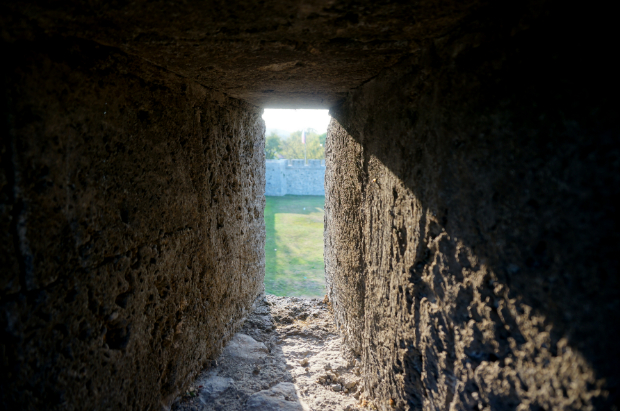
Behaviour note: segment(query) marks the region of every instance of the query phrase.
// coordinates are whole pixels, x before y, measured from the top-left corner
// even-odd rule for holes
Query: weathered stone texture
[[[456,0],[423,0],[395,3],[391,1],[316,0],[299,2],[284,0],[262,0],[212,1],[188,0],[180,2],[105,0],[52,2],[41,0],[6,0],[0,6],[0,25],[15,26],[15,36],[30,35],[30,28],[24,29],[24,22],[33,22],[45,33],[87,39],[118,48],[131,55],[138,56],[205,86],[225,92],[229,95],[265,107],[328,108],[344,97],[346,93],[406,56],[417,51],[421,40],[451,31],[466,17],[482,8],[485,2]]]
[[[12,409],[154,409],[170,401],[202,364],[213,358],[261,290],[264,261],[264,130],[259,110],[248,103],[277,107],[335,107],[327,150],[325,251],[329,289],[336,317],[350,346],[363,356],[366,390],[386,409],[607,409],[618,400],[619,227],[620,163],[616,98],[620,93],[612,38],[617,38],[615,15],[600,5],[577,5],[556,1],[421,0],[416,2],[325,0],[297,2],[256,0],[159,2],[23,0],[0,3],[0,38],[3,56],[0,149],[0,315],[1,407]]]
[[[58,39],[5,44],[2,158],[0,185],[2,227],[2,278],[0,296],[1,386],[0,409],[155,410],[170,402],[195,373],[217,355],[262,290],[264,271],[264,125],[258,108],[214,92],[117,51],[86,42]]]
[[[327,150],[325,259],[328,289],[338,324],[351,347],[362,353],[366,388],[381,409],[414,409],[607,409],[617,401],[619,359],[616,351],[619,304],[617,196],[620,192],[620,156],[614,99],[617,88],[599,45],[575,33],[570,23],[576,17],[555,12],[470,21],[458,31],[424,44],[418,56],[386,71],[353,92],[343,104],[333,109]]]

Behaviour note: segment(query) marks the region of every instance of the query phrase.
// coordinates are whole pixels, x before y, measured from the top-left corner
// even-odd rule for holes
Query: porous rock
[[[0,152],[0,319],[2,407],[12,409],[155,409],[185,387],[201,363],[209,364],[236,329],[261,287],[263,271],[263,129],[259,109],[246,102],[272,107],[333,107],[334,122],[328,140],[326,262],[330,296],[336,318],[348,344],[363,357],[365,391],[383,408],[606,409],[618,402],[618,358],[615,347],[618,327],[618,175],[617,77],[613,43],[616,16],[602,7],[561,2],[423,1],[409,2],[344,1],[136,2],[117,1],[59,2],[26,0],[0,3],[0,36],[3,46]],[[296,315],[286,314],[288,337],[306,333],[295,326]],[[257,320],[265,330],[274,322]]]
[[[237,350],[228,349],[238,337],[232,339],[219,357],[191,384],[191,388],[172,405],[172,411],[244,411],[250,406],[254,409],[299,409],[304,406],[311,410],[339,410],[355,406],[359,394],[356,389],[333,392],[331,384],[343,384],[355,380],[353,354],[343,345],[327,305],[316,299],[305,299],[267,295],[264,300],[260,298],[239,333],[240,339],[246,340],[252,335],[251,345],[260,347],[259,342],[269,347],[269,351],[254,359],[236,355]],[[314,312],[306,321],[296,321],[294,325],[282,320],[305,312]],[[339,369],[338,376],[330,371],[328,379],[323,367],[326,362],[331,362]],[[302,359],[310,360],[305,367],[300,363]],[[273,323],[273,327],[261,327],[266,322]],[[368,407],[354,407],[361,411],[369,411]]]
[[[327,141],[325,262],[329,296],[338,324],[351,348],[361,353],[365,388],[380,409],[419,409],[608,409],[618,401],[617,309],[619,282],[617,255],[619,215],[612,204],[620,193],[618,130],[612,94],[592,93],[605,88],[610,71],[594,69],[585,61],[598,58],[601,48],[577,36],[567,21],[575,21],[556,10],[550,14],[515,16],[515,24],[500,29],[489,20],[473,20],[458,31],[428,43],[418,56],[393,67],[349,94],[342,104],[334,108]],[[576,53],[584,64],[572,60]]]
[[[219,395],[225,391],[234,384],[234,380],[231,378],[222,377],[215,375],[211,375],[203,379],[199,379],[196,381],[196,385],[199,385],[199,393],[200,401],[205,405],[213,402]]]
[[[294,383],[282,382],[269,389],[258,392],[248,398],[245,409],[248,411],[305,411],[309,409],[303,405],[297,394]]]
[[[3,222],[10,235],[2,237],[3,260],[2,293],[0,297],[1,385],[0,408],[29,410],[156,409],[170,403],[196,373],[218,355],[222,346],[241,324],[262,289],[264,270],[264,152],[264,127],[260,109],[209,90],[112,49],[86,42],[57,39],[13,44],[2,72],[6,95],[2,113],[9,126],[2,138]]]
[[[257,360],[262,358],[269,352],[264,343],[255,340],[250,336],[240,333],[236,333],[224,349],[226,354],[232,357],[238,357],[247,360]]]
[[[34,31],[91,40],[142,58],[194,82],[260,106],[299,108],[328,108],[345,96],[347,91],[356,87],[406,55],[417,52],[422,39],[453,30],[467,15],[483,8],[481,2],[444,0],[440,6],[432,0],[396,4],[391,2],[318,0],[307,2],[248,0],[230,1],[188,1],[171,3],[149,2],[74,2],[70,5],[36,0],[4,1],[0,6],[0,26],[10,27],[9,36],[30,37]],[[36,26],[36,30],[28,29],[25,21]]]

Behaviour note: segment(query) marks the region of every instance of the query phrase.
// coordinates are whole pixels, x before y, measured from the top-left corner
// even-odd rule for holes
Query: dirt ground
[[[318,299],[305,299],[267,295],[256,302],[254,310],[241,329],[225,347],[220,357],[198,376],[189,390],[174,403],[171,409],[176,411],[247,410],[284,411],[293,410],[370,410],[371,404],[365,400],[360,376],[359,359],[343,347],[342,340],[337,331],[327,303]]]

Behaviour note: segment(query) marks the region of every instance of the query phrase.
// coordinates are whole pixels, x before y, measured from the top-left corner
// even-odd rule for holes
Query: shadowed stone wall
[[[620,189],[620,160],[616,103],[617,82],[610,70],[613,65],[596,39],[605,37],[595,20],[562,12],[558,6],[551,14],[540,10],[495,10],[448,35],[425,42],[419,55],[389,69],[350,94],[344,103],[333,109],[327,143],[325,260],[329,294],[338,323],[349,345],[362,355],[366,388],[380,409],[496,409],[608,409],[618,401],[617,353],[619,298],[617,199]],[[591,30],[575,31],[570,22],[579,21]]]
[[[286,108],[328,108],[343,98],[350,89],[355,88],[405,56],[418,50],[418,40],[453,30],[462,20],[486,4],[478,0],[421,0],[401,3],[351,0],[316,0],[304,2],[251,0],[220,1],[188,0],[181,2],[111,2],[103,0],[56,2],[44,0],[5,0],[0,5],[0,25],[13,26],[17,33],[28,35],[30,23],[36,25],[43,32],[92,40],[146,59],[156,65],[205,86],[260,106]]]
[[[218,355],[223,343],[233,334],[264,286],[264,128],[260,109],[212,91],[119,52],[86,42],[56,38],[4,44],[2,117],[2,166],[0,170],[0,215],[2,219],[0,314],[1,409],[47,410],[155,410],[169,403],[194,374]]]
[[[216,354],[262,289],[264,259],[264,130],[259,109],[245,102],[272,107],[333,107],[327,156],[326,265],[333,310],[349,344],[363,356],[366,388],[382,409],[609,409],[618,402],[618,224],[619,159],[616,97],[619,91],[613,41],[617,24],[610,6],[553,1],[421,0],[413,2],[339,1],[140,2],[11,0],[0,3],[2,54],[0,172],[0,357],[1,409],[155,409],[169,401]]]

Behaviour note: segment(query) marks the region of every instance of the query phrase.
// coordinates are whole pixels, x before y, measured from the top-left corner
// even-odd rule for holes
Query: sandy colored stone
[[[3,249],[3,293],[0,297],[0,325],[2,346],[0,407],[25,410],[156,409],[169,404],[199,370],[219,354],[222,346],[241,325],[262,289],[264,270],[264,164],[263,143],[264,128],[260,109],[153,68],[153,73],[127,74],[143,64],[120,52],[86,43],[59,40],[53,44],[21,44],[18,56],[5,65],[10,128],[2,143],[11,150],[4,172],[10,171],[10,196],[3,197],[3,210],[12,215],[9,244],[17,249]],[[20,263],[11,267],[12,258]]]
[[[208,375],[207,377],[200,379],[195,382],[194,386],[198,386],[198,390],[201,403],[206,404],[213,403],[219,395],[234,385],[234,380],[231,378],[226,378],[215,375]]]
[[[553,31],[565,41],[570,37],[581,54],[596,58],[591,43],[571,35],[572,29],[554,12],[552,16],[487,37],[481,34],[495,30],[485,21],[433,41],[420,55],[394,66],[352,92],[342,104],[334,108],[327,141],[325,262],[329,297],[339,327],[348,345],[362,356],[362,377],[367,394],[381,410],[491,409],[496,410],[529,409],[579,410],[606,409],[618,401],[618,373],[617,338],[619,277],[617,273],[618,215],[610,205],[620,193],[619,149],[612,130],[617,130],[615,115],[609,109],[612,96],[596,98],[588,91],[606,87],[602,76],[581,76],[587,66],[573,63],[574,50],[542,35]]]
[[[351,397],[382,409],[604,409],[618,404],[620,357],[616,353],[620,307],[618,273],[620,159],[617,97],[619,92],[615,46],[617,19],[610,5],[561,2],[422,1],[410,2],[333,1],[133,2],[120,1],[58,2],[27,0],[0,3],[0,43],[2,47],[0,120],[0,409],[103,410],[165,408],[188,389],[199,370],[212,363],[239,328],[262,289],[264,266],[264,130],[259,107],[329,107],[335,119],[328,134],[325,252],[330,307],[342,336],[362,365],[352,368],[339,352],[342,342],[327,320],[306,328],[297,313],[278,308],[283,318],[256,317],[243,332],[273,350],[278,342],[258,339],[275,328],[293,362],[247,363],[244,374],[295,377],[309,387],[299,394],[317,409],[331,409],[344,404],[328,387],[349,373],[363,379]],[[233,403],[232,393],[252,394],[272,388],[258,384],[224,389],[209,406]],[[307,375],[324,382],[310,386]]]
[[[150,62],[182,77],[207,87],[260,106],[299,108],[329,108],[344,97],[346,93],[406,56],[419,50],[421,41],[430,36],[437,36],[453,29],[465,18],[481,8],[479,2],[444,0],[439,7],[435,1],[427,0],[410,3],[394,3],[318,0],[307,2],[244,0],[231,2],[203,1],[192,0],[179,3],[124,2],[115,4],[74,2],[69,6],[35,0],[3,3],[0,15],[1,26],[8,27],[6,38],[27,38],[39,32],[90,40],[116,48]]]
[[[262,342],[258,342],[249,336],[241,333],[236,333],[224,349],[224,353],[232,357],[237,357],[241,359],[250,361],[255,360],[259,360],[269,352],[266,346]]]
[[[348,381],[355,381],[355,358],[338,334],[327,305],[316,299],[285,298],[268,295],[263,299],[257,300],[255,307],[240,331],[227,345],[220,356],[194,380],[189,385],[198,391],[199,396],[195,396],[189,391],[180,396],[172,407],[172,411],[194,411],[295,410],[320,411],[327,410],[342,410],[356,407],[359,387],[352,386],[347,392],[343,388]],[[238,356],[238,340],[245,341],[244,347],[268,347],[268,353],[261,352],[259,357]],[[325,372],[326,362],[334,365],[334,371]],[[307,320],[288,320],[302,316]],[[308,364],[302,365],[302,359],[308,360]],[[334,390],[332,386],[338,386],[340,390]],[[369,408],[354,408],[363,411]]]
[[[309,408],[300,402],[294,384],[284,382],[276,385],[268,390],[264,390],[254,394],[248,399],[244,410],[251,411],[305,411]]]

